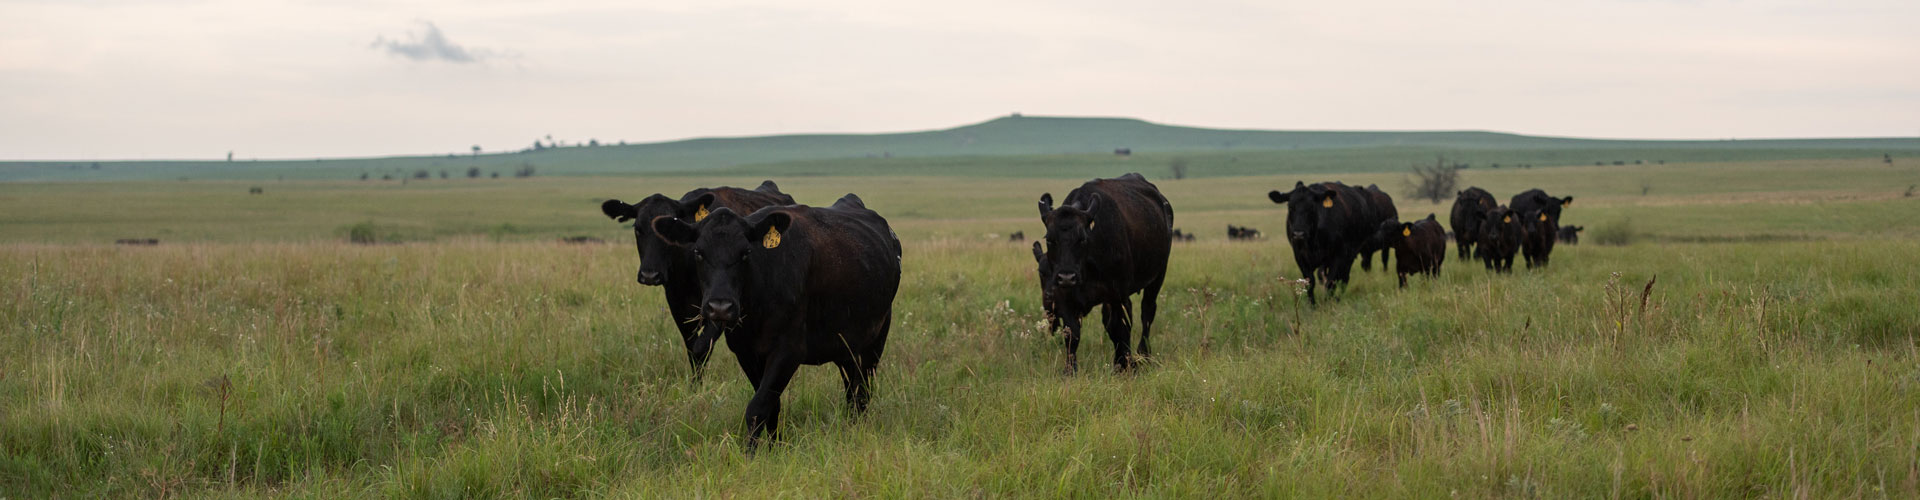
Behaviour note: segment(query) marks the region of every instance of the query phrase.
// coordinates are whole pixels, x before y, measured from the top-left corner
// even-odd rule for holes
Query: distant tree
[[[447,170],[443,169],[439,171],[439,176],[441,179],[445,179],[449,178],[449,174]]]
[[[1174,179],[1178,180],[1186,178],[1189,166],[1188,160],[1181,158],[1175,158],[1171,160],[1169,167]]]
[[[99,162],[92,162],[90,168],[94,170],[98,170],[102,168]]]
[[[428,179],[431,177],[431,173],[425,169],[419,169],[414,172],[413,177],[415,179]]]
[[[477,145],[471,146],[472,155],[476,158],[480,154],[482,150],[481,146]]]
[[[525,162],[514,172],[514,176],[518,178],[529,178],[535,176],[535,166],[529,162]]]
[[[479,178],[481,175],[481,170],[477,167],[470,167],[467,171],[467,178]]]
[[[232,162],[233,160],[234,153],[230,150],[227,154],[226,159],[227,162]]]
[[[382,179],[384,181],[389,181],[393,179],[392,175],[390,174],[383,174]]]
[[[588,147],[598,147],[599,145],[597,139],[590,139],[588,143]]]
[[[1883,153],[1883,162],[1888,165],[1893,165],[1893,160],[1891,157],[1890,153]],[[96,166],[97,169],[97,163]]]
[[[533,151],[540,151],[546,148],[544,144],[540,141],[536,140],[533,145]]]
[[[360,175],[359,179],[362,181],[366,181],[369,180],[371,174],[364,172]]]
[[[625,146],[627,144],[626,141],[622,140],[618,141],[617,145],[621,146]]]
[[[1462,165],[1457,163],[1449,164],[1444,157],[1437,157],[1435,163],[1429,166],[1417,164],[1411,167],[1411,176],[1406,180],[1412,191],[1411,196],[1417,199],[1425,199],[1437,204],[1455,195]]]
[[[498,179],[500,176],[499,172],[495,171],[496,172],[491,172],[491,176],[490,177],[494,179]]]

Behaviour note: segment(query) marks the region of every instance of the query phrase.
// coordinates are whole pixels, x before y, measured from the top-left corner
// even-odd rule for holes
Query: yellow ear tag
[[[1503,218],[1503,223],[1511,223],[1512,221],[1510,216],[1508,216]]]
[[[700,221],[707,217],[709,213],[705,205],[701,205],[703,206],[699,206],[694,216],[696,222]]]
[[[1571,200],[1567,200],[1563,202],[1563,207],[1567,206],[1571,206],[1572,202]]]
[[[1403,236],[1410,236],[1411,232],[1410,228],[1403,228]]]
[[[1097,222],[1098,221],[1090,221],[1088,227],[1089,230],[1093,229]]]
[[[1322,206],[1327,208],[1331,208],[1333,206],[1333,202],[1331,198],[1323,200]]]
[[[763,239],[762,244],[765,249],[772,249],[778,247],[781,243],[781,236],[777,228],[770,227]]]
[[[1542,213],[1539,217],[1539,221],[1543,222],[1548,220],[1547,216],[1543,214]]]

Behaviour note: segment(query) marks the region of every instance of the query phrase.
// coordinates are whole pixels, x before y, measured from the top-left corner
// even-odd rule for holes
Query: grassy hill
[[[1007,163],[1015,175],[1078,176],[1081,171],[1043,168],[1062,162],[1080,164],[1126,161],[1111,154],[1115,148],[1129,148],[1136,154],[1167,161],[1175,155],[1206,162],[1247,163],[1230,168],[1197,169],[1196,175],[1237,175],[1282,172],[1291,164],[1324,169],[1373,171],[1404,168],[1408,161],[1431,159],[1435,155],[1483,157],[1485,163],[1577,165],[1626,160],[1719,161],[1810,158],[1852,158],[1890,154],[1906,157],[1920,154],[1920,138],[1717,141],[1627,141],[1543,137],[1470,131],[1386,132],[1230,130],[1161,125],[1135,119],[1012,116],[950,129],[909,133],[806,135],[695,139],[634,145],[560,148],[501,154],[256,161],[0,162],[0,181],[357,179],[363,172],[376,180],[389,175],[396,181],[424,170],[431,177],[465,177],[469,169],[479,169],[482,178],[531,166],[538,175],[694,174],[731,166],[741,173],[821,174],[880,173],[951,174],[954,161],[995,164],[954,158],[1036,156]],[[958,172],[1001,175],[1001,171],[976,169]]]

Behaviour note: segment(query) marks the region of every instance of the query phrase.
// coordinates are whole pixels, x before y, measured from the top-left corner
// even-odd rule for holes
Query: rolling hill
[[[942,175],[955,163],[996,163],[995,157],[1031,157],[1011,162],[1040,167],[1060,161],[1077,164],[1108,161],[1118,147],[1151,157],[1175,154],[1237,162],[1243,157],[1287,164],[1291,158],[1332,168],[1404,168],[1404,158],[1430,158],[1436,154],[1497,158],[1548,165],[1586,164],[1613,159],[1665,158],[1692,161],[1880,156],[1920,154],[1920,138],[1806,139],[1721,141],[1605,140],[1547,137],[1476,131],[1294,131],[1214,129],[1165,125],[1123,118],[1030,117],[1015,115],[943,130],[877,134],[825,134],[696,139],[620,146],[570,147],[499,154],[256,161],[44,161],[0,163],[0,181],[177,180],[357,179],[363,172],[373,179],[409,177],[423,171],[436,180],[443,172],[457,179],[476,167],[484,177],[530,167],[539,175],[701,174],[716,169],[755,173],[782,172],[785,164],[803,165],[800,174],[837,174],[836,162],[856,165],[847,174],[891,173],[890,159],[911,173]],[[1233,175],[1259,171],[1259,162],[1200,175]],[[1027,167],[1019,173],[1045,175]]]

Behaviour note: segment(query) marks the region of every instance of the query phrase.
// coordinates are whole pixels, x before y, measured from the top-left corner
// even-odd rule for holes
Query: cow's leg
[[[1064,329],[1063,341],[1066,353],[1066,362],[1064,374],[1071,375],[1077,371],[1077,353],[1080,341],[1081,326],[1081,318],[1072,314],[1056,317],[1063,323]]]
[[[1149,339],[1157,312],[1157,296],[1164,282],[1164,273],[1144,288],[1141,300],[1141,314],[1142,331],[1138,345],[1138,351],[1142,357],[1150,357],[1152,354],[1149,343]]]
[[[1115,370],[1123,372],[1129,370],[1133,364],[1131,353],[1130,310],[1131,303],[1126,297],[1116,302],[1111,302],[1102,306],[1102,319],[1106,330],[1114,346],[1114,360]]]
[[[1397,273],[1399,284],[1399,288],[1405,289],[1407,282],[1407,273],[1401,272]]]
[[[841,365],[846,384],[847,400],[854,413],[864,413],[871,397],[871,383],[890,330],[891,313],[878,327],[874,337],[869,343],[865,352],[857,355],[848,363]]]
[[[778,417],[781,396],[793,377],[799,365],[792,355],[781,352],[767,359],[763,373],[766,376],[758,381],[756,392],[747,405],[745,423],[748,429],[748,450],[756,448],[763,434],[770,440],[778,438]]]

